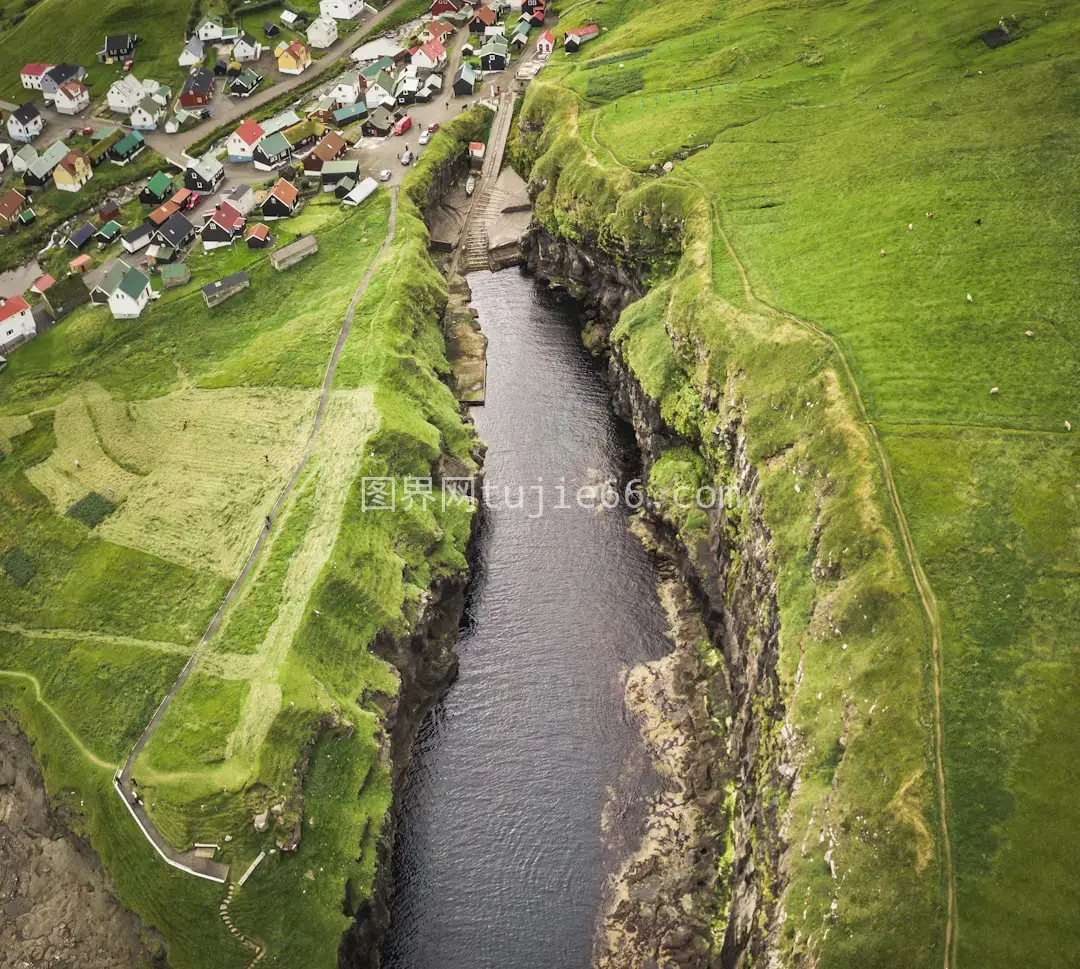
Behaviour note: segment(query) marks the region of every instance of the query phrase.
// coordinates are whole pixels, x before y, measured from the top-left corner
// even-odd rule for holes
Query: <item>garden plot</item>
[[[114,543],[145,551],[177,564],[205,569],[230,579],[238,572],[263,519],[298,462],[313,418],[318,393],[305,390],[187,389],[153,400],[126,403],[116,400],[96,385],[83,385],[55,410],[56,448],[48,459],[26,473],[61,515],[90,492],[97,492],[119,507],[98,529],[100,536]]]

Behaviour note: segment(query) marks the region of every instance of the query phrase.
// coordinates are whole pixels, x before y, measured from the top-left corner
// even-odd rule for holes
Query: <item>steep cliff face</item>
[[[540,278],[565,287],[585,305],[589,345],[606,357],[615,408],[635,429],[647,476],[657,461],[672,448],[689,447],[709,466],[712,478],[727,481],[728,497],[707,512],[708,524],[691,544],[665,504],[651,499],[645,506],[662,554],[674,561],[704,620],[709,641],[723,656],[722,664],[709,666],[706,653],[687,652],[685,683],[706,684],[712,717],[726,743],[701,743],[698,758],[718,757],[723,763],[698,765],[723,778],[735,796],[718,799],[716,784],[691,786],[701,812],[696,851],[713,852],[712,877],[697,879],[696,892],[709,892],[714,917],[710,925],[696,924],[697,944],[666,952],[672,965],[729,967],[766,964],[781,923],[779,902],[784,892],[782,808],[797,775],[777,672],[780,624],[775,575],[770,566],[770,533],[762,518],[758,476],[749,459],[743,425],[728,409],[726,422],[717,424],[713,441],[683,438],[662,416],[660,402],[647,395],[610,333],[621,311],[644,294],[643,283],[603,253],[554,236],[537,226],[523,240],[527,267]],[[729,852],[716,851],[715,836],[727,830]],[[721,419],[714,401],[702,400],[703,409]]]

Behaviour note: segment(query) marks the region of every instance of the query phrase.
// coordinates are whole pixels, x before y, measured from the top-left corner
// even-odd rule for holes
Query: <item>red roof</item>
[[[433,62],[444,56],[446,52],[445,48],[436,38],[422,45],[420,50],[427,58]]]
[[[31,288],[36,293],[41,294],[55,283],[54,277],[48,274],[45,274],[35,281]]]
[[[69,268],[74,270],[90,262],[91,258],[89,254],[83,254],[73,259],[69,263]]]
[[[77,80],[72,80],[60,86],[59,90],[63,92],[74,100],[84,92],[88,90],[84,84]]]
[[[31,308],[24,298],[20,295],[11,298],[5,301],[0,299],[0,323],[24,311],[28,311]]]
[[[485,148],[485,144],[480,142],[471,142],[469,145],[469,151],[483,153]]]
[[[25,202],[25,197],[15,189],[10,189],[0,202],[0,217],[9,220],[17,213]]]
[[[264,241],[270,232],[268,226],[262,223],[256,223],[248,232],[246,238],[249,239],[254,238],[260,241]]]
[[[242,139],[245,144],[252,145],[256,144],[263,135],[264,131],[260,125],[253,119],[246,119],[237,128],[234,133]]]
[[[591,36],[595,34],[599,33],[599,26],[595,24],[582,27],[567,29],[565,34],[577,37]]]
[[[182,206],[193,193],[189,189],[181,188],[173,195],[169,201],[176,204],[178,206]]]
[[[453,28],[448,23],[438,20],[433,20],[428,27],[428,31],[437,39],[439,39],[447,34],[452,32]]]
[[[156,225],[161,225],[170,217],[178,211],[181,207],[174,201],[171,200],[164,203],[160,206],[149,213],[148,219]]]
[[[227,202],[222,202],[212,217],[212,221],[222,228],[229,231],[242,227],[246,220],[237,209]]]
[[[539,41],[544,41],[548,43],[553,44],[555,39],[552,31],[548,30],[540,36]]]
[[[289,53],[294,59],[299,61],[310,55],[307,46],[297,39],[290,44],[283,53]]]
[[[281,177],[269,193],[288,206],[292,206],[297,198],[298,190],[291,183]]]
[[[494,11],[488,7],[481,7],[476,12],[473,20],[478,20],[486,26],[491,26],[495,25],[497,21],[497,17]]]
[[[53,67],[55,65],[42,63],[31,63],[25,65],[20,74],[27,76],[40,76]]]

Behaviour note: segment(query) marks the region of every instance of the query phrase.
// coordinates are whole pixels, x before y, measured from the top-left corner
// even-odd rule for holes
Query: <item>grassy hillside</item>
[[[247,248],[190,257],[196,282],[245,268],[252,288],[210,310],[193,284],[166,293],[136,321],[113,321],[102,308],[85,307],[12,355],[0,382],[0,710],[12,711],[34,742],[51,792],[68,802],[111,872],[125,902],[164,933],[176,968],[245,966],[252,954],[232,938],[217,912],[225,890],[166,867],[139,833],[110,785],[114,773],[194,649],[297,461],[307,437],[329,354],[353,294],[384,242],[388,244],[354,320],[310,462],[274,524],[253,574],[134,767],[150,814],[177,848],[216,841],[235,881],[262,849],[271,853],[231,903],[232,924],[261,941],[274,965],[304,967],[336,965],[337,941],[374,884],[376,848],[391,794],[382,717],[399,684],[395,670],[368,651],[376,637],[408,634],[431,582],[462,569],[472,509],[460,499],[364,514],[363,477],[429,476],[442,461],[470,469],[472,436],[440,375],[447,369],[437,322],[446,287],[426,256],[427,233],[410,192],[422,199],[432,161],[413,170],[398,202],[395,233],[388,243],[390,196],[383,191],[357,210],[318,197],[294,220],[274,223],[280,245],[300,229],[317,234],[321,251],[283,274]],[[448,125],[428,155],[459,149],[484,128],[484,112],[475,111]],[[262,835],[251,824],[255,814],[281,802],[283,819]],[[274,843],[301,824],[300,849],[280,855]]]
[[[134,33],[141,38],[136,50],[134,71],[140,79],[151,77],[176,88],[187,71],[178,65],[177,58],[184,45],[185,28],[192,5],[188,0],[155,0],[151,3],[131,0],[38,0],[30,3],[5,4],[3,34],[5,72],[0,79],[0,98],[17,102],[32,100],[40,95],[22,88],[18,71],[26,62],[75,63],[87,68],[92,94],[95,98],[103,96],[110,83],[122,74],[121,65],[99,65],[95,56],[109,33]],[[18,6],[22,7],[22,18],[15,22]]]
[[[1076,8],[1022,3],[1007,10],[1010,43],[993,48],[981,39],[1003,13],[976,2],[907,5],[743,2],[699,5],[615,2],[575,4],[558,29],[596,20],[603,35],[574,56],[558,51],[526,99],[518,156],[539,187],[538,213],[552,229],[605,246],[661,284],[628,314],[617,334],[636,368],[690,437],[708,441],[714,417],[694,405],[725,387],[721,417],[743,421],[765,483],[767,515],[778,543],[786,691],[803,743],[802,784],[790,808],[788,834],[796,845],[826,817],[838,835],[836,883],[814,853],[793,852],[782,947],[826,966],[942,965],[950,884],[956,884],[951,965],[987,967],[1064,965],[1080,961],[1080,925],[1069,887],[1080,856],[1080,813],[1062,785],[1076,778],[1080,532],[1075,483],[1080,457],[1069,423],[1080,429],[1078,278],[1071,265],[1080,237],[1076,27]],[[850,649],[835,653],[833,622]],[[890,498],[886,470],[895,484],[900,520]],[[941,623],[937,663],[932,619]]]

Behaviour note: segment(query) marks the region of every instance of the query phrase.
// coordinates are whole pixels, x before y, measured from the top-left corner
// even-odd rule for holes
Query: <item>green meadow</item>
[[[136,320],[116,322],[103,307],[84,307],[10,356],[0,387],[0,712],[14,717],[33,741],[51,793],[66,802],[113,876],[124,903],[163,933],[176,968],[246,966],[253,953],[230,936],[217,911],[226,889],[166,867],[137,829],[112,787],[113,775],[194,651],[305,448],[326,366],[350,302],[370,266],[375,272],[358,307],[306,469],[274,521],[256,566],[133,767],[151,817],[176,849],[216,842],[235,882],[262,850],[267,857],[231,902],[232,923],[281,966],[334,966],[339,939],[374,886],[377,846],[391,795],[384,717],[398,690],[398,672],[371,649],[377,638],[408,636],[434,581],[461,573],[473,509],[463,499],[364,513],[364,476],[429,476],[444,463],[472,469],[473,434],[442,377],[448,370],[438,323],[447,288],[426,255],[428,235],[421,217],[434,164],[483,130],[483,111],[450,123],[400,191],[390,238],[391,196],[384,190],[355,210],[315,197],[297,218],[273,223],[279,247],[301,231],[318,236],[319,252],[282,274],[247,247],[190,256],[193,282],[165,293]],[[210,310],[197,286],[241,268],[251,276],[251,288]],[[252,818],[280,804],[269,832],[257,832]],[[278,850],[296,830],[301,835],[295,851]]]
[[[557,50],[526,97],[514,157],[540,189],[536,213],[552,230],[606,249],[654,284],[647,298],[625,312],[613,338],[666,417],[717,468],[727,462],[709,446],[713,425],[738,422],[760,475],[778,579],[784,702],[800,734],[801,781],[787,809],[788,879],[781,947],[786,957],[823,966],[1060,966],[1080,961],[1080,921],[1070,888],[1080,856],[1080,813],[1072,797],[1079,743],[1080,518],[1076,495],[1080,423],[1076,253],[1080,244],[1077,9],[1028,3],[997,11],[977,2],[908,5],[743,2],[699,5],[615,2],[575,4],[556,29],[597,21],[602,35],[573,56]],[[700,477],[701,466],[681,452],[654,468],[653,488]],[[819,828],[837,833],[835,881],[816,849]],[[1011,42],[993,49],[983,39],[1004,12]],[[934,660],[932,614],[940,625],[939,656]],[[701,522],[675,522],[691,539]],[[937,612],[921,604],[927,587]]]

